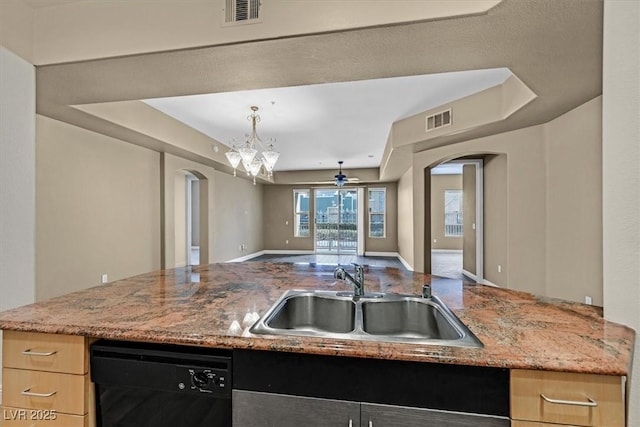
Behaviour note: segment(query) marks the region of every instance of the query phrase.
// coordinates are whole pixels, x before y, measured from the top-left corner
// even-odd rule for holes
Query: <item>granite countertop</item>
[[[247,312],[262,315],[288,289],[350,290],[350,286],[333,278],[334,267],[321,265],[249,262],[218,264],[165,270],[137,276],[0,313],[0,329],[77,335],[114,339],[217,347],[279,351],[522,369],[534,369],[614,375],[629,375],[635,333],[630,328],[603,320],[601,308],[565,301],[539,297],[523,292],[447,280],[392,268],[366,268],[366,291],[420,294],[423,284],[431,281],[433,290],[485,345],[482,349],[306,337],[259,335],[236,336],[229,329],[235,319],[241,324]]]

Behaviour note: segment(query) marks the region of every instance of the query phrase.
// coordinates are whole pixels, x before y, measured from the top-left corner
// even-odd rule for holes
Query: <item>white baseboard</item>
[[[403,265],[406,269],[410,271],[414,271],[412,266],[397,252],[365,252],[365,256],[369,256],[376,257],[374,256],[384,257],[396,257]]]
[[[477,275],[474,274],[464,269],[462,269],[462,271],[463,275],[475,281],[477,281]]]
[[[482,282],[481,280],[481,284],[493,287],[499,287],[499,286],[485,279]]]
[[[481,284],[493,287],[499,287],[499,286],[485,279],[478,281],[478,276],[464,269],[462,271],[463,275],[475,281],[479,284]]]
[[[226,261],[227,262],[241,262],[254,258],[258,257],[264,254],[266,252],[264,251],[261,251],[250,254],[241,257]]]
[[[315,251],[311,250],[264,250],[263,253],[266,254],[274,254],[293,255],[312,255],[316,253]]]
[[[376,257],[374,256],[383,257],[397,257],[399,253],[395,252],[373,252],[365,251],[365,256],[371,256]]]
[[[431,249],[432,253],[451,253],[462,254],[463,252],[463,250],[453,249]]]
[[[410,271],[414,271],[412,266],[398,253],[397,256],[398,260],[402,263],[405,268]]]

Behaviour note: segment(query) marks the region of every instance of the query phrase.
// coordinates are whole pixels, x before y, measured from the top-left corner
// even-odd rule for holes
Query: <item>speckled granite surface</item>
[[[115,339],[208,346],[282,351],[512,368],[537,369],[617,375],[626,375],[629,371],[634,338],[634,330],[603,320],[600,308],[580,304],[537,297],[526,293],[452,281],[433,281],[433,290],[484,344],[484,348],[477,349],[364,341],[256,335],[232,336],[228,330],[235,319],[241,324],[247,312],[256,312],[261,316],[287,289],[312,289],[349,290],[349,286],[332,278],[333,267],[253,262],[208,265],[149,273],[0,313],[0,329],[81,335]],[[419,295],[423,284],[431,280],[430,276],[389,268],[371,268],[366,271],[366,290]]]

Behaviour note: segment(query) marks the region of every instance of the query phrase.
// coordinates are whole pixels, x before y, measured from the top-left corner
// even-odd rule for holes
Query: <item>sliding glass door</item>
[[[315,189],[315,248],[317,253],[333,253],[338,254],[349,253],[356,254],[358,241],[358,197],[356,189]]]

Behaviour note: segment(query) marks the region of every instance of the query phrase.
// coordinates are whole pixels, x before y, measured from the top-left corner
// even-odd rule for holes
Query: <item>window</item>
[[[386,235],[385,219],[386,201],[386,189],[382,188],[369,189],[368,207],[369,215],[369,237],[374,238],[384,238]]]
[[[445,190],[444,195],[445,237],[459,237],[463,235],[463,216],[462,207],[463,203],[462,190]]]
[[[310,237],[309,224],[309,190],[294,190],[294,237]]]

